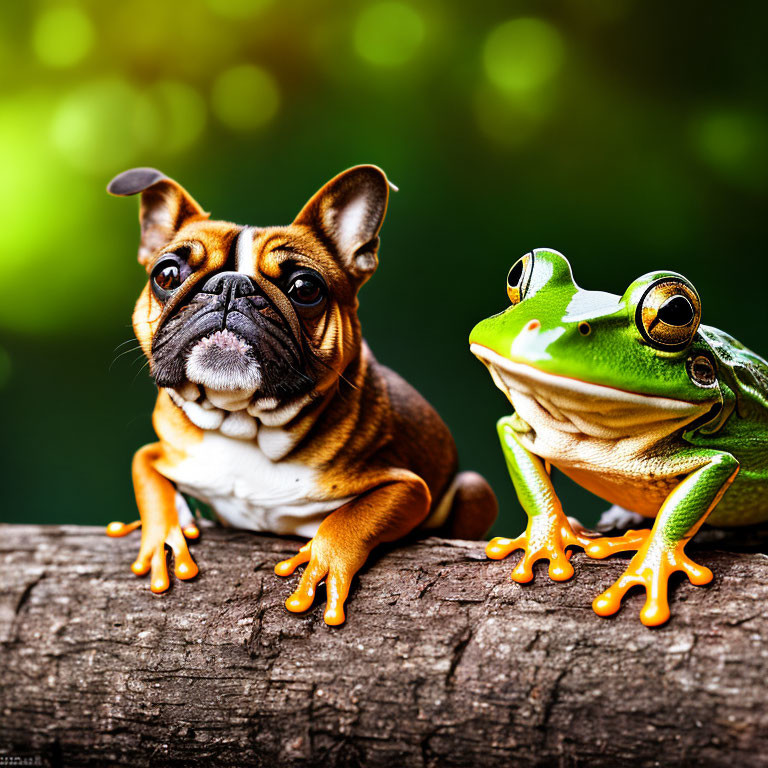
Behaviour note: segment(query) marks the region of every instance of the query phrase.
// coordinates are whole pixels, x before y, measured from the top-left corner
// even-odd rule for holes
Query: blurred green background
[[[486,474],[502,505],[495,533],[518,534],[523,520],[497,445],[494,422],[509,409],[482,366],[468,352],[467,335],[474,322],[506,307],[505,273],[521,253],[545,245],[566,253],[582,286],[620,293],[637,276],[654,268],[671,268],[688,275],[702,294],[705,322],[722,327],[758,351],[766,351],[766,136],[768,47],[765,4],[654,3],[637,0],[566,0],[555,2],[401,0],[140,0],[4,3],[0,12],[0,184],[2,298],[0,302],[1,512],[3,521],[100,524],[136,518],[130,479],[132,451],[153,438],[149,421],[155,391],[139,356],[118,345],[131,338],[130,315],[144,277],[137,263],[137,201],[109,198],[103,188],[112,175],[135,165],[154,165],[181,182],[216,217],[257,225],[288,223],[313,191],[342,169],[357,163],[378,163],[399,187],[383,228],[380,270],[360,294],[363,329],[376,355],[416,385],[438,409],[457,438],[463,466]],[[560,478],[566,510],[590,522],[607,505]]]

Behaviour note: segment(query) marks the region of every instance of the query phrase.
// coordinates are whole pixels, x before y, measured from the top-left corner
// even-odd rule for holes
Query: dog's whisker
[[[136,351],[140,348],[138,346],[136,347],[130,348],[122,352],[114,357],[110,364],[108,368],[108,372],[111,372],[113,367],[117,362],[119,360],[126,355]]]
[[[137,339],[133,337],[132,337],[128,339],[127,340],[120,343],[114,348],[113,352],[115,352],[121,347],[131,343],[138,343]]]
[[[138,371],[137,371],[132,380],[132,386],[136,381],[138,377],[149,365],[149,361],[148,358],[145,362]]]

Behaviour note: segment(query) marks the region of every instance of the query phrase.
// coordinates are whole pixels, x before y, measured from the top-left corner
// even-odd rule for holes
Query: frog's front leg
[[[662,625],[670,616],[667,594],[669,576],[676,571],[683,571],[694,585],[703,585],[712,580],[711,570],[694,563],[684,552],[684,547],[699,529],[733,481],[739,470],[738,461],[729,453],[705,451],[709,458],[707,463],[687,476],[668,496],[661,507],[650,535],[645,537],[624,573],[612,586],[593,601],[593,608],[600,616],[608,616],[618,612],[625,593],[633,586],[640,585],[646,588],[647,598],[640,615],[641,621],[648,626]]]
[[[508,469],[518,498],[528,517],[526,531],[515,539],[498,537],[491,540],[485,550],[489,558],[501,559],[518,549],[523,549],[523,556],[512,572],[512,578],[521,584],[533,580],[533,564],[544,558],[549,561],[549,575],[553,580],[562,581],[572,578],[573,570],[567,550],[569,546],[587,546],[593,540],[583,533],[583,528],[576,531],[564,514],[544,462],[525,448],[518,438],[516,428],[520,429],[522,423],[513,416],[500,419],[497,428]]]
[[[123,536],[140,527],[142,528],[140,550],[137,558],[131,567],[135,574],[144,575],[151,569],[150,589],[157,593],[167,590],[169,586],[166,552],[166,544],[173,551],[175,563],[174,574],[181,579],[192,579],[198,572],[198,568],[191,556],[185,538],[197,538],[199,531],[191,520],[185,520],[183,529],[177,511],[177,491],[173,484],[158,471],[155,465],[164,456],[161,443],[145,445],[134,454],[132,469],[135,494],[141,520],[128,525],[116,521],[107,526],[107,534],[114,537]]]

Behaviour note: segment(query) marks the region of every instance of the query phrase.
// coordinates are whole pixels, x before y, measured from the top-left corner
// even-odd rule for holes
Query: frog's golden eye
[[[660,278],[648,287],[638,305],[636,313],[636,323],[640,332],[649,343],[658,348],[669,350],[681,349],[689,345],[699,326],[701,315],[701,303],[697,293],[691,284],[679,277]]]
[[[519,304],[525,297],[525,291],[529,282],[533,264],[533,253],[528,253],[517,261],[510,270],[507,277],[507,294],[513,306]]]

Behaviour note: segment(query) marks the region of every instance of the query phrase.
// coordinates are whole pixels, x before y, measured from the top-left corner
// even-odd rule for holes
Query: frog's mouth
[[[641,435],[660,437],[672,432],[706,412],[711,404],[700,404],[682,400],[641,394],[543,371],[531,365],[509,360],[479,344],[472,344],[470,349],[488,368],[495,383],[507,396],[522,423],[521,432],[526,426],[538,433],[552,430],[606,440],[615,440]]]

